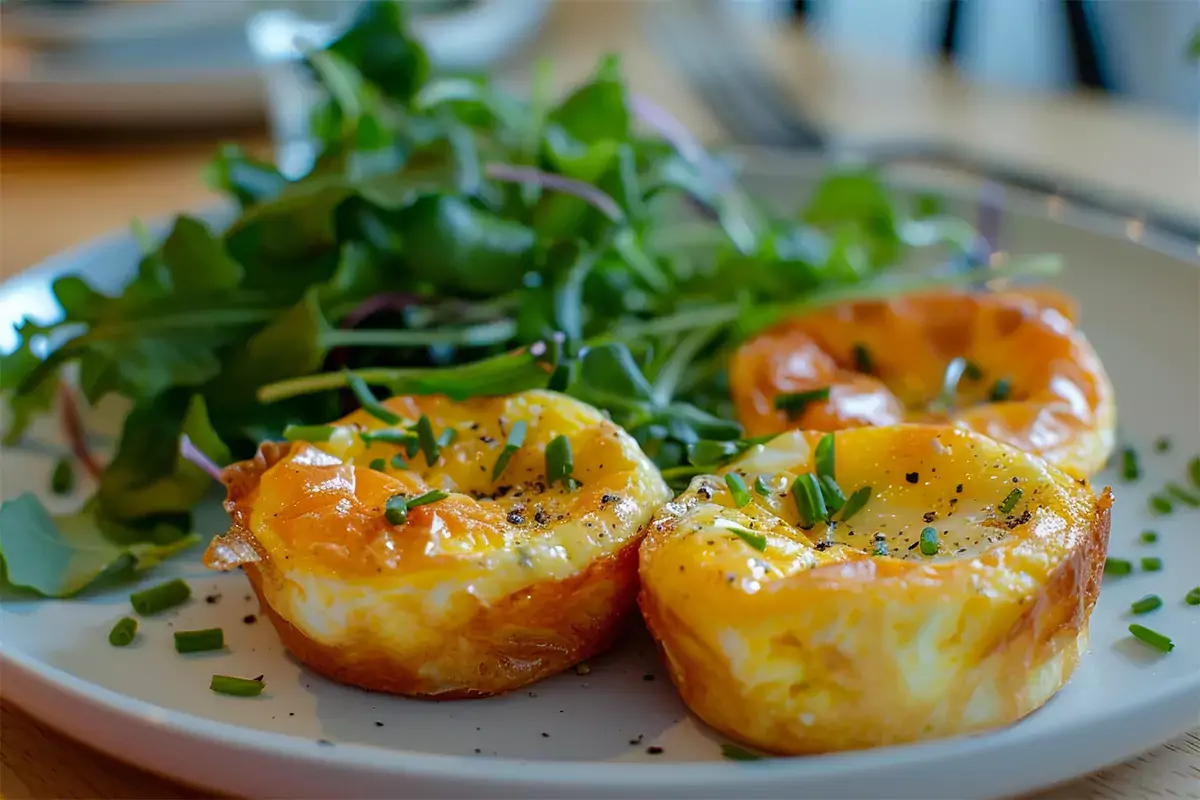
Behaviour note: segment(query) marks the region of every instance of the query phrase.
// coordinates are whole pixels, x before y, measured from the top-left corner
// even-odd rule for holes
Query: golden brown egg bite
[[[1087,646],[1089,616],[1098,592],[1109,534],[1111,493],[1096,498],[1084,479],[1074,479],[1040,459],[972,432],[940,425],[847,429],[831,435],[834,450],[813,456],[822,433],[791,431],[751,450],[724,470],[740,477],[747,490],[718,476],[698,476],[686,492],[655,515],[640,551],[641,609],[685,703],[707,724],[736,739],[775,753],[798,754],[866,748],[978,731],[1014,722],[1041,706],[1066,683]],[[861,490],[865,504],[843,521],[850,504],[806,530],[801,525],[814,506],[797,498],[797,480],[824,458],[845,496]],[[838,506],[826,490],[827,510]]]
[[[854,302],[784,322],[742,345],[731,362],[730,382],[739,419],[752,437],[798,427],[817,431],[912,422],[940,422],[975,431],[1041,456],[1074,475],[1088,476],[1102,469],[1115,443],[1114,389],[1094,349],[1072,322],[1077,313],[1071,300],[1046,288],[1033,291],[971,294],[939,292],[881,301]]]
[[[671,494],[655,467],[629,435],[592,407],[554,392],[532,391],[510,396],[454,402],[442,397],[394,397],[382,405],[399,419],[391,424],[361,410],[334,424],[319,441],[263,445],[256,459],[226,469],[231,530],[212,542],[205,559],[216,570],[242,566],[285,645],[304,664],[333,679],[370,689],[408,695],[453,698],[485,696],[507,691],[559,672],[609,646],[635,601],[639,529]],[[574,457],[570,477],[547,485],[547,445],[565,436]],[[441,442],[432,463],[416,438],[421,428]],[[498,461],[524,428],[523,440],[494,479]],[[405,515],[387,512],[390,498],[408,498]]]

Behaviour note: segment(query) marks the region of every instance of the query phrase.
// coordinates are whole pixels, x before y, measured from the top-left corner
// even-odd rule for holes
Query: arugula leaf
[[[351,25],[341,37],[328,46],[327,51],[358,67],[364,77],[389,97],[402,101],[410,101],[423,86],[430,74],[429,59],[420,44],[408,34],[405,10],[401,3],[384,0],[372,0],[361,4]]]
[[[193,396],[182,408],[177,398],[166,396],[153,403],[135,407],[126,418],[116,455],[103,474],[96,498],[99,512],[103,517],[118,520],[135,520],[166,514],[188,513],[213,486],[211,477],[179,455],[179,437],[186,433],[198,448],[217,463],[228,463],[231,454],[211,425],[203,397]]]
[[[148,569],[165,559],[196,544],[200,537],[187,536],[164,545],[144,543],[123,547],[109,542],[100,535],[94,514],[89,508],[69,516],[52,517],[36,497],[28,492],[0,504],[0,560],[8,585],[34,592],[44,597],[60,598],[73,596],[90,587],[132,577],[135,572]]]

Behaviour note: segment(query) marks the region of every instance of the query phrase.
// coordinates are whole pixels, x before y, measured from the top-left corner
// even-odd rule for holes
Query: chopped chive
[[[1162,560],[1158,557],[1143,557],[1140,561],[1141,567],[1143,571],[1152,572],[1157,572],[1162,570]]]
[[[1199,586],[1189,591],[1185,597],[1185,603],[1189,605],[1200,605],[1200,586]]]
[[[496,481],[506,468],[513,455],[523,446],[527,431],[527,424],[525,420],[518,420],[510,427],[504,447],[497,459],[492,472],[492,481]]]
[[[845,522],[860,511],[868,502],[872,493],[872,487],[868,486],[864,486],[856,490],[849,496],[843,509],[841,520]]]
[[[359,434],[365,446],[369,446],[375,443],[381,443],[399,446],[408,446],[411,442],[418,440],[415,434],[411,432],[392,429],[382,429],[373,431],[364,431]]]
[[[1195,508],[1200,507],[1200,498],[1180,485],[1172,482],[1168,483],[1164,486],[1164,492],[1187,506]]]
[[[776,396],[773,402],[775,408],[787,412],[790,417],[795,418],[801,416],[810,404],[827,400],[830,395],[830,386],[794,393],[783,393]]]
[[[989,398],[991,402],[1002,402],[1006,401],[1010,398],[1012,389],[1011,382],[1008,378],[999,378],[992,386],[989,392]]]
[[[405,524],[407,517],[407,512],[408,508],[407,499],[404,494],[397,494],[388,498],[385,504],[384,515],[387,522],[392,525],[397,526]]]
[[[825,501],[828,513],[831,516],[841,510],[846,504],[846,498],[840,487],[831,475],[824,475],[819,478],[823,497]]]
[[[382,458],[376,458],[369,463],[369,468],[376,471],[382,472],[386,471],[387,462]]]
[[[754,489],[760,496],[767,497],[771,494],[771,490],[763,480],[762,476],[756,476],[754,484]]]
[[[1158,542],[1158,536],[1157,532],[1150,530],[1146,530],[1141,533],[1139,537],[1139,541],[1145,544],[1152,544]]]
[[[931,527],[926,527],[921,531],[920,538],[920,552],[924,555],[932,556],[937,554],[939,549],[939,543],[938,534],[935,528]]]
[[[437,442],[440,448],[445,448],[450,446],[457,438],[457,430],[447,426],[437,438]]]
[[[722,744],[721,749],[722,755],[726,760],[746,762],[751,761],[763,760],[764,756],[755,753],[735,745],[729,744]]]
[[[724,477],[725,482],[731,494],[736,507],[741,508],[750,503],[752,499],[747,489],[744,479],[738,473],[727,473]]]
[[[125,647],[132,643],[136,635],[138,627],[138,623],[136,619],[129,617],[124,617],[117,622],[110,631],[108,639],[111,645],[117,647]]]
[[[1104,569],[1104,573],[1111,575],[1127,575],[1133,573],[1133,563],[1128,560],[1110,557],[1105,560]]]
[[[251,697],[260,695],[266,685],[262,679],[248,679],[219,675],[213,675],[210,684],[211,691],[232,696]]]
[[[1173,506],[1169,499],[1161,495],[1153,495],[1148,498],[1148,505],[1152,512],[1158,515],[1163,515],[1170,514],[1173,510]]]
[[[402,418],[379,402],[364,379],[354,373],[346,372],[346,381],[348,386],[355,395],[364,411],[388,425],[395,425],[400,423]]]
[[[1194,486],[1200,489],[1200,456],[1194,457],[1196,458],[1191,459],[1188,466],[1190,478]]]
[[[815,457],[816,473],[818,477],[835,477],[835,463],[836,455],[834,434],[828,432],[819,441],[815,449]]]
[[[286,441],[327,442],[334,434],[337,427],[330,425],[288,425],[284,428],[283,436]]]
[[[389,524],[398,526],[406,523],[409,510],[415,507],[439,501],[448,497],[448,493],[441,490],[434,489],[415,497],[410,498],[401,493],[392,496],[385,503],[384,515]]]
[[[1156,610],[1162,606],[1162,601],[1160,597],[1151,593],[1132,603],[1131,608],[1132,613],[1140,615]]]
[[[180,654],[223,649],[224,645],[223,630],[219,628],[185,631],[174,631],[175,650]]]
[[[870,352],[864,343],[856,343],[853,347],[853,352],[856,370],[860,373],[868,375],[873,375],[875,370],[873,360]]]
[[[403,456],[397,454],[392,457],[390,463],[392,468],[396,470],[407,470],[408,468]]]
[[[797,477],[793,483],[793,495],[799,516],[801,527],[806,529],[814,526],[818,521],[827,521],[829,516],[820,485],[815,475],[807,473]]]
[[[418,421],[415,426],[419,448],[424,455],[427,466],[432,466],[437,462],[440,453],[438,441],[434,434],[432,424],[427,415],[423,414]],[[409,453],[410,457],[416,453]]]
[[[60,458],[55,464],[52,472],[50,486],[53,493],[59,495],[67,494],[74,489],[76,480],[72,463],[67,458]]]
[[[1019,488],[1013,488],[998,506],[998,511],[1002,514],[1010,514],[1015,508],[1020,501],[1023,495],[1023,490]]]
[[[1174,644],[1170,638],[1136,623],[1129,626],[1129,631],[1134,637],[1153,648],[1165,653],[1173,650]]]
[[[406,501],[406,505],[408,509],[436,502],[446,498],[450,495],[442,490],[433,489]]]
[[[189,585],[181,579],[175,579],[130,595],[130,601],[136,612],[143,616],[154,614],[184,603],[191,596],[191,590]]]
[[[545,451],[545,466],[548,486],[552,486],[560,480],[569,492],[578,486],[572,474],[574,469],[573,456],[570,440],[564,435],[559,435],[548,444]]]
[[[1168,452],[1171,448],[1171,443],[1168,437],[1164,436],[1161,436],[1154,441],[1153,445],[1155,452],[1162,453]]]
[[[1141,476],[1139,461],[1136,451],[1131,447],[1127,447],[1122,450],[1121,456],[1122,464],[1122,478],[1127,482],[1133,482],[1138,480]]]
[[[751,547],[760,552],[764,552],[766,548],[766,539],[765,535],[753,532],[742,528],[731,526],[725,529],[735,534]]]

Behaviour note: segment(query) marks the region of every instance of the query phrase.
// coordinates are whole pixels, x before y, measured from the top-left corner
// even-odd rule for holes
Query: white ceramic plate
[[[1092,650],[1068,686],[1044,708],[1016,726],[985,735],[857,753],[739,763],[721,761],[721,738],[689,715],[676,696],[643,632],[634,632],[583,676],[570,672],[502,698],[440,703],[400,699],[339,686],[309,673],[285,654],[269,624],[242,622],[257,609],[241,574],[209,574],[198,564],[199,549],[146,577],[145,585],[176,575],[189,579],[197,597],[174,614],[144,621],[138,643],[127,649],[111,648],[105,638],[114,620],[130,611],[125,590],[71,602],[5,601],[0,608],[0,645],[4,694],[36,716],[95,747],[164,775],[229,794],[281,797],[578,797],[589,796],[724,797],[994,797],[1024,792],[1125,759],[1200,723],[1200,608],[1183,604],[1184,594],[1200,582],[1200,509],[1152,520],[1145,497],[1165,481],[1182,479],[1187,458],[1200,452],[1200,271],[1194,263],[1119,236],[1049,220],[1046,209],[1120,233],[1124,228],[1039,199],[1010,198],[1001,240],[1013,252],[1063,252],[1070,267],[1061,284],[1083,301],[1084,321],[1118,388],[1123,439],[1138,446],[1147,477],[1136,485],[1117,485],[1111,551],[1121,557],[1161,556],[1165,571],[1107,580],[1092,619]],[[78,271],[114,288],[135,263],[138,250],[129,236],[116,236],[60,256],[0,288],[0,325],[6,328],[23,313],[50,311],[47,282],[54,275]],[[59,446],[52,425],[44,425],[24,448],[4,453],[2,478],[5,498],[28,489],[43,494]],[[1162,656],[1128,637],[1129,603],[1150,591],[1162,595],[1165,606],[1140,621],[1174,637],[1176,651]],[[225,627],[229,649],[219,654],[182,658],[171,648],[171,628]],[[212,673],[267,677],[268,691],[257,700],[216,696],[206,688]],[[785,198],[808,180],[776,165],[755,189]],[[200,518],[201,529],[212,533],[224,525],[215,502]],[[1149,443],[1164,432],[1172,436],[1171,452],[1155,454]],[[1161,532],[1157,546],[1137,544],[1138,532],[1151,527]],[[112,420],[96,419],[96,430],[112,432]]]

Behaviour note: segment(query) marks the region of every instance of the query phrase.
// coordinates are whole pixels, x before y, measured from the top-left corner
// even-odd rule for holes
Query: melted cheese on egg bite
[[[638,530],[671,494],[654,465],[627,433],[592,407],[554,392],[532,391],[510,396],[454,402],[442,397],[396,397],[383,404],[402,419],[391,426],[361,410],[336,423],[328,441],[263,445],[257,458],[226,471],[232,529],[210,545],[205,562],[216,570],[242,566],[286,646],[304,663],[329,677],[366,688],[416,696],[474,697],[510,690],[563,670],[608,646],[635,600]],[[382,428],[403,433],[425,415],[438,436],[453,436],[432,465],[403,445],[379,440]],[[545,446],[561,434],[571,442],[577,488],[546,484]],[[396,493],[412,498],[434,489],[449,493],[444,499],[410,508],[403,524],[390,523],[384,505]],[[527,425],[524,441],[495,482],[491,476],[514,424]]]
[[[1088,485],[1029,455],[971,432],[938,426],[906,425],[839,431],[834,436],[835,478],[846,494],[870,486],[869,501],[849,519],[802,528],[792,486],[797,475],[814,471],[814,449],[823,433],[791,431],[751,450],[724,470],[743,476],[751,498],[742,508],[721,476],[701,476],[655,516],[640,550],[641,608],[685,703],[705,722],[732,737],[769,751],[796,754],[864,748],[971,732],[1013,722],[1038,708],[1066,682],[1086,647],[1089,615],[1097,596],[1109,531],[1110,492],[1096,499]],[[937,531],[937,552],[923,554],[919,535],[928,526]]]

